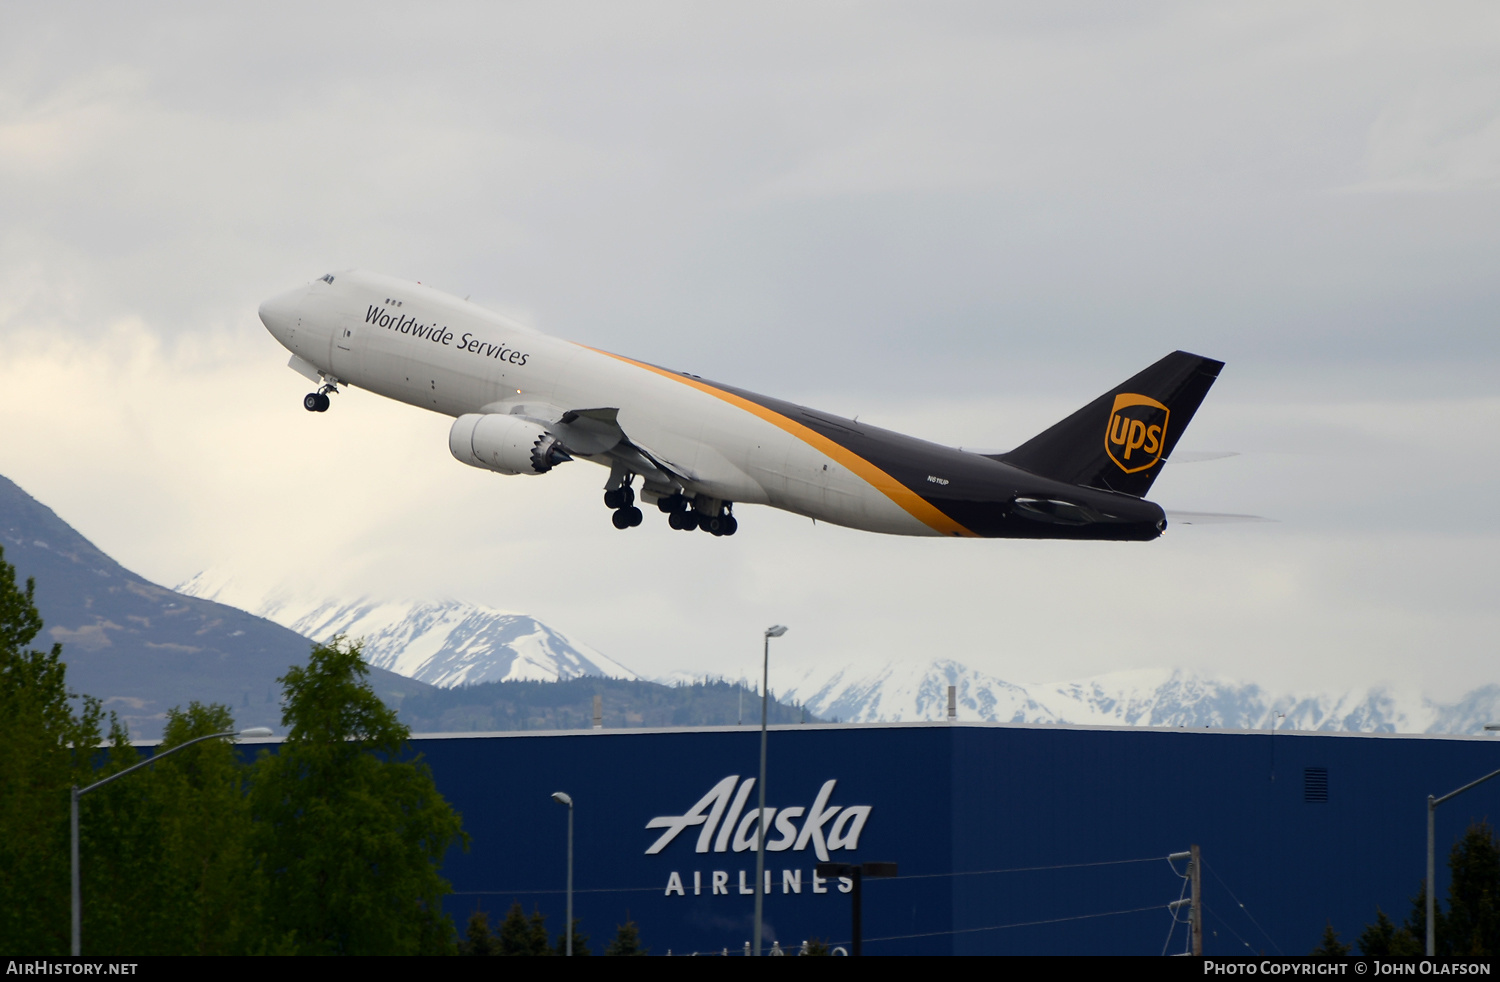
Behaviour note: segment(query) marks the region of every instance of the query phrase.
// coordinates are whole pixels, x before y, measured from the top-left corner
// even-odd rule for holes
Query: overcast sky
[[[128,567],[169,586],[205,568],[318,596],[453,597],[531,613],[644,673],[750,671],[766,623],[790,624],[776,657],[791,666],[947,656],[1015,681],[1053,681],[1124,669],[1170,665],[1277,687],[1416,686],[1442,698],[1495,680],[1499,559],[1500,9],[1491,4],[769,4],[75,5],[8,2],[0,35],[0,469]],[[604,471],[579,462],[537,479],[489,476],[450,458],[444,418],[355,391],[318,416],[299,406],[307,386],[254,316],[260,300],[327,272],[355,265],[435,285],[555,334],[952,444],[1009,448],[1176,347],[1228,362],[1180,448],[1240,451],[1231,459],[1169,466],[1151,496],[1166,507],[1269,515],[1276,524],[1182,528],[1148,544],[905,540],[843,530],[762,508],[744,508],[733,540],[675,533],[650,513],[641,529],[615,531],[599,498]]]

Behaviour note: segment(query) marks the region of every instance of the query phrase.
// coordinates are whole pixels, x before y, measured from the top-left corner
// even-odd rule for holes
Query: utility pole
[[[854,865],[850,867],[849,874],[853,882],[852,895],[852,956],[862,956],[862,886],[863,874],[862,865]]]
[[[1202,956],[1202,913],[1201,890],[1201,860],[1200,849],[1197,844],[1191,844],[1190,849],[1191,905],[1190,922],[1192,955]]]
[[[1189,907],[1189,929],[1191,955],[1202,956],[1202,907],[1201,884],[1201,860],[1200,847],[1193,843],[1188,851],[1173,853],[1167,857],[1170,864],[1183,859],[1188,861],[1187,872],[1178,876],[1189,880],[1190,888],[1190,899],[1173,901],[1167,907],[1172,913],[1175,925],[1178,912],[1184,905]]]
[[[852,935],[851,942],[852,956],[862,956],[862,882],[865,877],[876,878],[887,878],[898,876],[898,864],[890,862],[868,862],[861,864],[853,864],[829,862],[825,863],[819,862],[815,868],[816,875],[830,879],[841,877],[850,878],[852,885],[851,895]]]

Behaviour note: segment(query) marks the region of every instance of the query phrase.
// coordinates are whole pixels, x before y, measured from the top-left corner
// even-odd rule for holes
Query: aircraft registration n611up
[[[354,386],[454,418],[448,446],[459,462],[505,475],[540,476],[569,461],[585,460],[608,468],[604,498],[617,529],[638,526],[644,518],[636,501],[656,506],[673,529],[731,536],[737,530],[736,506],[765,505],[851,528],[901,535],[1126,540],[1153,540],[1167,527],[1164,509],[1144,498],[1221,369],[1222,361],[1175,351],[1009,453],[983,454],[951,448],[544,334],[420,284],[356,270],[331,274],[265,302],[258,311],[267,329],[292,353],[290,365],[320,386],[303,400],[308,411],[324,412],[340,386]]]

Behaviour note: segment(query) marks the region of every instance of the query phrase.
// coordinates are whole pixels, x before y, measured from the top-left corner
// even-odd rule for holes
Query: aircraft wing
[[[677,466],[635,442],[626,434],[620,424],[618,407],[598,407],[561,410],[555,407],[527,404],[516,414],[544,426],[571,454],[584,457],[606,456],[654,483],[672,486],[694,478],[685,467]]]
[[[714,446],[684,432],[670,420],[626,408],[616,418],[630,445],[646,458],[696,492],[740,503],[757,504],[769,502],[769,496],[761,485]]]

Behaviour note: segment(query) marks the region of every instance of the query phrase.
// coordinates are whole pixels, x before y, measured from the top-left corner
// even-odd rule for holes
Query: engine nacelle
[[[501,414],[465,414],[456,419],[450,431],[449,443],[452,454],[463,463],[509,475],[545,473],[557,464],[573,459],[566,450],[544,427],[525,419]]]

